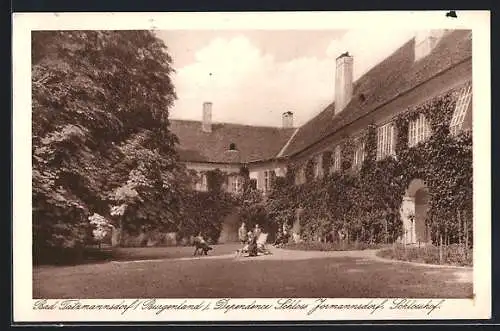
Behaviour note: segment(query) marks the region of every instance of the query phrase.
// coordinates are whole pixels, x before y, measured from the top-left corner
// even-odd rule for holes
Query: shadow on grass
[[[113,261],[124,261],[145,260],[168,259],[188,257],[193,257],[194,247],[190,246],[171,246],[169,247],[105,247],[101,248],[93,247],[88,247],[79,250],[73,249],[46,251],[42,254],[43,258],[36,261],[35,265],[46,266],[50,265],[59,266],[74,266],[82,264],[88,264],[103,263]],[[238,244],[225,244],[223,245],[213,245],[213,250],[209,251],[209,255],[223,255],[235,252],[241,246]]]
[[[426,298],[466,298],[472,296],[472,283],[458,281],[457,275],[451,270],[436,271],[430,268],[390,264],[356,258],[337,257],[306,260],[261,260],[254,258],[236,260],[231,258],[223,259],[212,259],[145,261],[135,263],[111,263],[102,265],[82,265],[73,267],[35,268],[33,274],[33,297],[39,298],[237,298],[260,297],[264,298],[295,297],[364,298],[389,298],[393,297]]]

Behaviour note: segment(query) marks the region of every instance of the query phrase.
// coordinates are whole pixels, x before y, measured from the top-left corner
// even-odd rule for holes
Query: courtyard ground
[[[33,298],[40,298],[195,298],[292,297],[358,298],[362,297],[461,298],[472,297],[472,268],[462,268],[424,266],[385,260],[376,256],[374,250],[330,252],[296,251],[273,248],[273,255],[254,257],[235,257],[234,252],[239,245],[216,245],[210,256],[192,257],[193,247],[137,249],[135,257],[142,257],[136,260],[132,259],[133,253],[129,253],[128,258],[110,262],[72,266],[39,266],[33,268]],[[150,250],[149,256],[144,253]]]

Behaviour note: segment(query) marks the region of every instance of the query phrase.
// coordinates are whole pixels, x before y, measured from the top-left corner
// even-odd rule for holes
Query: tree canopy
[[[169,131],[169,110],[176,98],[171,78],[172,60],[164,43],[149,31],[46,31],[32,33],[32,89],[33,217],[34,247],[73,247],[84,242],[90,230],[88,216],[94,213],[110,217],[111,209],[122,211],[121,224],[114,224],[133,230],[149,226],[175,228],[174,219],[179,212],[178,197],[189,181],[175,151],[176,136]]]

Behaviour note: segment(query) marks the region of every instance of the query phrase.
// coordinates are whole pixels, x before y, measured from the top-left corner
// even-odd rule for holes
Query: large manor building
[[[418,106],[433,98],[451,91],[458,91],[456,106],[450,124],[450,134],[472,129],[472,33],[468,30],[433,30],[420,33],[355,81],[353,79],[353,67],[355,59],[347,52],[336,58],[335,87],[332,91],[332,102],[316,116],[300,127],[294,127],[292,111],[283,112],[282,127],[263,127],[224,123],[212,123],[212,103],[207,102],[200,106],[202,121],[171,120],[171,130],[180,138],[178,148],[182,162],[198,173],[200,179],[196,186],[198,190],[207,190],[207,179],[204,173],[209,170],[220,169],[228,174],[226,190],[237,193],[241,190],[240,167],[246,166],[257,189],[267,193],[271,188],[271,177],[285,175],[288,162],[305,165],[294,173],[297,186],[306,181],[305,164],[310,160],[314,160],[314,177],[324,176],[323,155],[331,155],[330,172],[340,171],[341,158],[340,141],[347,136],[355,138],[372,123],[377,127],[377,159],[394,156],[397,136],[394,125],[391,121],[397,114]],[[416,179],[410,183],[401,208],[413,210],[416,218],[415,222],[411,222],[402,214],[406,242],[428,241],[421,224],[425,218],[427,193],[423,180]],[[410,146],[417,144],[432,134],[423,115],[411,122],[407,139]],[[364,158],[364,145],[360,144],[354,148],[353,167],[359,167]]]

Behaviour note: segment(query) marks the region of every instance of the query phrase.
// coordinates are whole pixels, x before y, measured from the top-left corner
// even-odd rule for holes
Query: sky
[[[336,57],[347,51],[354,57],[354,80],[391,54],[414,36],[415,32],[411,30],[380,30],[375,28],[368,30],[296,30],[250,30],[244,31],[212,30],[169,30],[157,31],[157,36],[164,40],[173,59],[174,74],[172,78],[176,89],[177,99],[170,115],[174,119],[201,120],[203,102],[208,101],[213,102],[212,117],[213,121],[266,126],[282,126],[282,112],[290,111],[294,112],[294,125],[299,126],[311,119],[333,101],[335,64]]]

